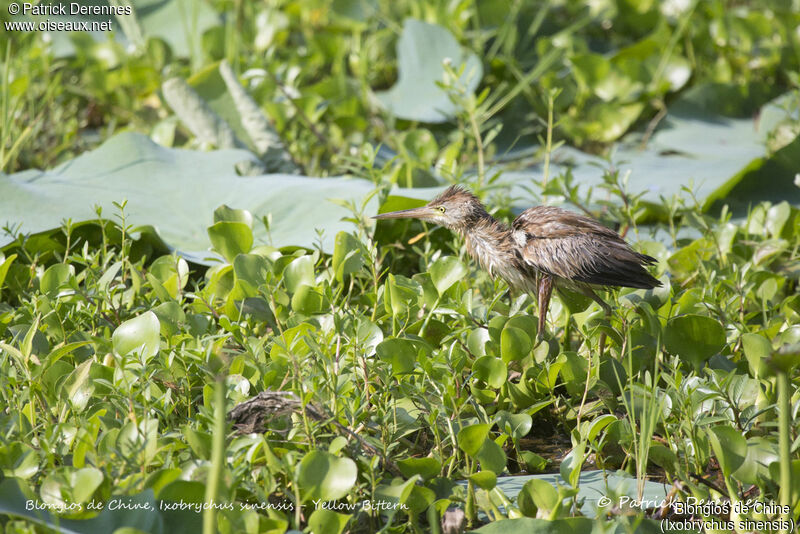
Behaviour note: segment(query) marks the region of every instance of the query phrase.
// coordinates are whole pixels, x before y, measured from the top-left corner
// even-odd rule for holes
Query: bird
[[[618,233],[592,218],[556,206],[534,206],[523,211],[509,226],[491,216],[479,198],[461,185],[452,185],[425,206],[375,215],[372,219],[417,219],[437,224],[457,233],[464,239],[467,251],[493,278],[499,276],[513,289],[536,296],[539,314],[537,338],[541,340],[545,327],[545,321],[553,289],[567,288],[587,296],[599,304],[607,316],[611,315],[611,307],[596,293],[594,289],[613,287],[627,287],[645,289],[657,288],[663,284],[647,271],[646,267],[658,263],[654,257],[634,251]]]

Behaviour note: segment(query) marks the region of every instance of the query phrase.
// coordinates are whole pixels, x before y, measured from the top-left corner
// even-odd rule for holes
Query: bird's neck
[[[469,225],[455,229],[463,237],[469,254],[474,258],[493,276],[498,274],[498,267],[507,264],[513,254],[512,232],[510,228],[484,212],[485,216],[479,217]]]

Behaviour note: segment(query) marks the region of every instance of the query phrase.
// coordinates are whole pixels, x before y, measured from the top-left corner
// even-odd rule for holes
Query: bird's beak
[[[435,209],[427,206],[422,206],[422,207],[390,212],[376,215],[371,218],[376,219],[391,219],[414,218],[425,220],[430,219],[438,212]]]

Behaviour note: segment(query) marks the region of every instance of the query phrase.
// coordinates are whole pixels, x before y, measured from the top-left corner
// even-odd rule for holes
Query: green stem
[[[225,443],[226,432],[225,387],[224,377],[220,376],[216,379],[214,401],[215,405],[214,414],[214,425],[212,447],[211,462],[205,494],[205,502],[210,504],[203,512],[203,534],[213,534],[217,532],[216,509],[214,504],[218,503],[219,488],[224,461]]]
[[[781,505],[790,511],[782,515],[782,519],[788,523],[791,519],[792,466],[791,455],[791,417],[790,384],[788,374],[780,371],[777,376],[778,402],[779,428],[780,488],[779,497]]]

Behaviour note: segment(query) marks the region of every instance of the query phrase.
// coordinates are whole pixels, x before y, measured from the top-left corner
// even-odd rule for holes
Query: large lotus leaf
[[[207,228],[214,223],[214,210],[222,204],[250,211],[256,219],[273,214],[269,237],[263,224],[256,222],[253,229],[256,244],[267,243],[277,246],[303,246],[312,248],[317,241],[316,229],[323,230],[322,245],[325,252],[333,252],[336,233],[352,229],[352,224],[341,220],[353,214],[331,200],[335,199],[352,200],[358,205],[375,187],[366,180],[339,178],[318,179],[281,174],[241,177],[234,172],[234,164],[254,157],[245,150],[221,150],[209,152],[165,148],[138,134],[124,133],[112,138],[98,148],[49,171],[27,170],[11,175],[0,175],[0,210],[3,222],[22,223],[22,232],[35,233],[59,227],[65,217],[77,221],[97,219],[93,207],[98,204],[109,218],[118,212],[112,203],[127,200],[127,223],[153,225],[165,241],[188,258],[199,261],[210,256]],[[377,213],[377,200],[373,199],[366,209],[366,213]],[[12,241],[7,235],[0,238],[0,246]]]
[[[221,23],[220,18],[205,0],[130,0],[132,14],[118,17],[103,15],[88,15],[72,14],[71,5],[79,3],[62,1],[52,3],[66,5],[67,15],[50,15],[30,18],[38,21],[48,19],[55,21],[94,21],[103,22],[111,19],[115,39],[124,44],[149,37],[162,39],[169,44],[172,53],[179,57],[195,57],[201,54],[201,36],[204,31]],[[51,46],[57,57],[73,56],[76,50],[71,38],[75,32],[57,31],[48,33],[52,41]],[[98,44],[108,40],[109,34],[103,31],[87,32]],[[100,1],[91,4],[107,5],[112,2]]]
[[[398,69],[398,82],[388,91],[377,93],[378,100],[392,113],[399,118],[431,123],[443,123],[457,111],[455,104],[450,99],[446,91],[436,84],[444,81],[445,69],[442,63],[447,59],[457,73],[463,64],[464,68],[458,82],[468,93],[476,89],[482,77],[482,64],[476,55],[464,51],[453,36],[444,28],[438,25],[425,23],[414,19],[406,19],[397,47]]]
[[[729,194],[741,202],[786,199],[787,195],[796,201],[800,201],[800,190],[791,186],[796,170],[796,162],[800,154],[800,142],[796,140],[772,155],[768,155],[766,141],[770,132],[787,113],[781,108],[789,95],[784,95],[764,106],[757,118],[733,118],[712,114],[700,108],[691,100],[679,100],[671,108],[642,151],[640,133],[629,134],[614,150],[612,160],[623,176],[630,172],[629,187],[632,193],[644,193],[644,200],[658,202],[661,196],[681,195],[683,187],[690,184],[699,201],[709,207],[712,202],[727,198]],[[550,173],[551,178],[571,168],[575,184],[579,184],[582,191],[602,183],[602,172],[598,169],[608,167],[607,161],[571,147],[562,147],[554,152]],[[532,177],[541,177],[542,168],[539,164],[525,171],[504,172],[500,181],[513,184],[512,197],[525,198],[530,196],[526,191]],[[520,156],[528,150],[519,147],[512,155]]]

